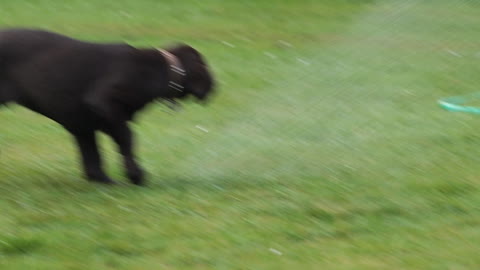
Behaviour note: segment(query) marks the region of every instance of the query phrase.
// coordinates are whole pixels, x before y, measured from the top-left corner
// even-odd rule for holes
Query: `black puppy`
[[[115,183],[103,171],[95,136],[95,131],[101,131],[111,136],[118,145],[124,161],[128,176],[133,183],[139,185],[144,182],[143,172],[135,160],[132,150],[132,134],[128,124],[136,112],[153,100],[162,99],[173,101],[192,95],[200,100],[206,99],[213,89],[213,80],[205,61],[196,50],[186,45],[180,45],[166,50],[154,49],[138,49],[125,44],[99,44],[80,41],[64,36],[46,31],[25,29],[9,29],[0,32],[0,105],[10,102],[17,103],[54,120],[67,129],[74,137],[79,147],[86,175],[89,180],[105,183]]]

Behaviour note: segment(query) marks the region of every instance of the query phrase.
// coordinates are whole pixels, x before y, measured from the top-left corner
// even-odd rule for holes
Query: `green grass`
[[[61,0],[23,1],[4,0],[0,6],[0,26],[33,26],[50,29],[81,38],[102,41],[122,40],[137,46],[157,46],[180,41],[188,42],[206,55],[219,81],[219,93],[208,107],[188,103],[183,112],[171,115],[155,103],[142,113],[135,127],[141,161],[149,173],[149,186],[145,188],[130,186],[109,187],[91,184],[82,179],[75,149],[68,134],[55,123],[17,106],[0,109],[0,269],[423,269],[478,269],[480,246],[480,153],[479,116],[442,111],[435,102],[439,98],[478,91],[480,80],[480,26],[478,22],[480,4],[473,0],[392,0],[362,1],[358,0],[160,1],[148,0],[126,1]],[[125,182],[118,157],[110,140],[102,136],[109,174]],[[208,133],[198,129],[197,124],[207,129]]]

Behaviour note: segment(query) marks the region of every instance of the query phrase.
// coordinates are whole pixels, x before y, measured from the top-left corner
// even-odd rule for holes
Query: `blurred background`
[[[182,112],[170,113],[162,104],[151,104],[134,124],[141,163],[149,173],[147,189],[130,186],[109,187],[93,185],[84,180],[78,166],[76,150],[69,135],[56,123],[15,105],[0,108],[0,269],[387,269],[475,269],[479,267],[480,215],[479,165],[480,157],[479,116],[443,111],[436,103],[440,98],[479,91],[480,73],[480,2],[472,0],[241,0],[185,0],[181,1],[127,0],[60,0],[26,1],[3,0],[0,4],[0,27],[27,27],[47,29],[81,39],[100,42],[125,42],[138,47],[160,47],[184,41],[199,50],[211,65],[219,85],[218,93],[208,105],[186,104]],[[118,156],[109,138],[100,134],[109,174],[125,182]]]

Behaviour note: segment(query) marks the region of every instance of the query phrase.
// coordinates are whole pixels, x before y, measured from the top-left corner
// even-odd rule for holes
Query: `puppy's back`
[[[30,58],[36,54],[45,50],[52,50],[63,44],[73,43],[77,42],[75,40],[64,36],[46,31],[27,29],[10,29],[6,30],[0,31],[0,55],[2,63],[14,64],[11,62],[19,61]]]

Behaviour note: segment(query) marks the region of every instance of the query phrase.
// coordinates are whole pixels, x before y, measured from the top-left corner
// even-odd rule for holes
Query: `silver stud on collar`
[[[181,85],[172,81],[169,81],[169,87],[171,87],[171,88],[180,92],[183,92],[184,90],[184,86]]]
[[[170,69],[174,72],[175,72],[182,76],[185,76],[186,74],[185,70],[179,67],[174,65],[170,65]]]

